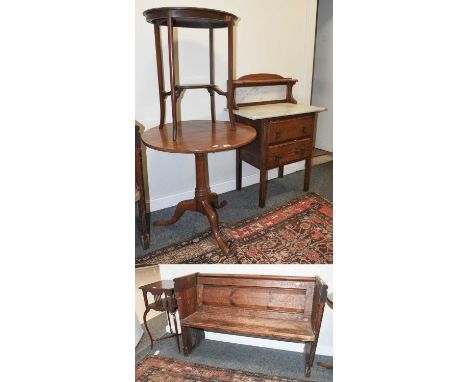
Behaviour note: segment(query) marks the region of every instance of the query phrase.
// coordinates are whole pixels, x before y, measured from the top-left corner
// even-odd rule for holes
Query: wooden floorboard
[[[315,157],[326,155],[333,155],[333,153],[328,151],[316,148],[313,148],[313,152],[312,156]]]

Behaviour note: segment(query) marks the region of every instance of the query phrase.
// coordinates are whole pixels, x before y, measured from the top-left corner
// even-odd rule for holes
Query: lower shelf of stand
[[[256,134],[256,130],[250,126],[240,123],[235,123],[235,128],[232,127],[229,121],[217,121],[213,123],[211,120],[178,121],[177,141],[173,141],[172,136],[172,131],[173,127],[172,123],[165,124],[163,128],[155,127],[144,132],[141,136],[141,138],[145,145],[155,150],[174,153],[211,153],[232,150],[245,145],[255,140]]]

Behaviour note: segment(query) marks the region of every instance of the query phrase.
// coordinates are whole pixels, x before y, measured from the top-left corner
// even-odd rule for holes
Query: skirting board
[[[304,350],[304,344],[285,341],[280,341],[254,337],[250,337],[205,331],[205,338],[209,340],[238,344],[274,349],[297,352],[302,353]],[[321,345],[319,340],[316,351],[317,354],[328,356],[333,356],[333,348],[330,346],[325,346]],[[167,324],[166,328],[166,332],[169,333],[169,327]],[[180,324],[178,322],[179,327],[180,329]]]
[[[194,190],[184,192],[165,196],[152,199],[148,201],[148,207],[151,212],[174,206],[182,200],[190,199],[194,197]],[[231,191],[236,190],[236,183],[235,179],[230,179],[228,181],[216,184],[212,184],[210,187],[213,192],[220,194]],[[293,163],[284,167],[284,176],[304,169],[304,161]],[[258,171],[254,174],[242,177],[242,186],[245,187],[259,183],[259,173]],[[325,163],[333,160],[332,155],[321,155],[323,156],[314,157],[312,161],[313,166]],[[277,169],[269,170],[268,177],[269,180],[277,178]]]

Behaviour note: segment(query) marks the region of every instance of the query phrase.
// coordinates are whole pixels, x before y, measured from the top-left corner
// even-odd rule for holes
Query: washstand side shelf
[[[278,177],[283,177],[285,165],[305,160],[305,170],[303,190],[308,192],[313,155],[321,150],[315,149],[315,142],[317,114],[327,109],[323,107],[297,104],[292,94],[292,86],[298,81],[291,78],[285,78],[276,74],[257,73],[244,76],[234,82],[234,88],[282,85],[286,85],[286,95],[284,99],[276,100],[269,100],[258,102],[245,102],[237,104],[238,109],[234,111],[236,121],[253,127],[257,133],[255,141],[236,150],[236,190],[242,190],[242,161],[246,162],[260,170],[259,208],[264,208],[266,200],[268,170],[278,167]]]
[[[212,192],[209,185],[208,154],[236,149],[253,141],[256,135],[256,130],[249,126],[235,122],[232,108],[233,102],[233,26],[238,17],[227,12],[202,8],[158,8],[147,10],[143,14],[148,22],[154,25],[157,70],[159,90],[160,108],[160,125],[143,133],[141,138],[144,144],[153,149],[165,152],[194,154],[195,158],[196,184],[194,198],[179,203],[172,218],[164,221],[155,221],[153,225],[160,226],[172,224],[178,221],[185,211],[200,212],[208,218],[214,237],[224,254],[229,254],[229,248],[221,235],[218,216],[216,209],[224,207],[227,202],[219,202],[217,194]],[[200,28],[209,28],[210,84],[179,85],[175,83],[173,27]],[[211,96],[211,120],[183,121],[177,121],[177,100],[183,90],[206,88]],[[228,68],[227,91],[223,92],[214,83],[213,29],[228,27]],[[160,30],[161,26],[168,26],[169,68],[171,89],[167,93],[164,88],[163,65]],[[216,121],[214,92],[227,97],[229,116],[229,121]],[[170,95],[172,103],[172,123],[165,124],[165,98]]]

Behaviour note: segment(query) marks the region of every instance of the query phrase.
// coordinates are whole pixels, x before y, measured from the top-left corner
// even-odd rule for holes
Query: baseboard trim
[[[194,190],[192,190],[155,198],[147,201],[147,208],[152,212],[177,205],[180,201],[193,198],[194,196]],[[236,188],[236,182],[234,178],[227,181],[215,184],[211,184],[211,190],[219,194],[235,190]],[[259,179],[260,177],[257,169],[256,173],[242,177],[242,186],[245,187],[259,183]],[[288,164],[284,168],[284,176],[304,169],[304,161]],[[321,155],[323,156],[314,157],[312,161],[312,165],[322,164],[333,160],[332,155]],[[269,180],[277,178],[277,169],[273,169],[268,172],[268,178]]]
[[[304,349],[304,343],[299,343],[254,337],[247,337],[238,335],[234,335],[222,333],[205,331],[205,337],[207,340],[211,340],[230,343],[274,349],[294,352],[303,353]],[[332,346],[320,345],[320,339],[317,345],[316,354],[327,356],[333,356],[333,350]],[[167,324],[166,328],[166,332],[169,333],[169,327]]]

